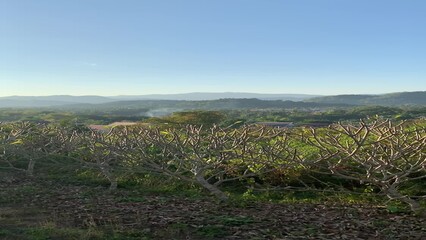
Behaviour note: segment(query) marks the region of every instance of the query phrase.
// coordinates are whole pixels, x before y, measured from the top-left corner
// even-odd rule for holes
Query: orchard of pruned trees
[[[204,189],[222,201],[226,201],[230,195],[226,187],[232,185],[254,189],[314,189],[320,191],[367,191],[406,203],[415,214],[425,215],[424,201],[426,194],[426,122],[421,120],[402,122],[395,122],[383,119],[369,119],[356,122],[338,123],[331,125],[327,128],[295,128],[283,129],[252,125],[235,128],[226,128],[215,126],[207,127],[192,125],[168,128],[163,126],[137,126],[116,127],[106,131],[97,131],[82,127],[65,127],[52,124],[43,125],[24,122],[2,123],[0,127],[0,168],[24,172],[31,177],[37,177],[38,166],[51,164],[57,166],[69,164],[78,168],[94,169],[109,183],[109,189],[113,191],[120,186],[120,180],[125,176],[142,174],[153,174],[191,183]]]

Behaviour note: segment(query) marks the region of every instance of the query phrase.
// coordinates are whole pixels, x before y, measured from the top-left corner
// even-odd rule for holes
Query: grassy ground
[[[374,204],[344,201],[308,201],[302,197],[298,199],[280,201],[276,199],[274,201],[260,200],[254,197],[234,198],[228,203],[220,203],[198,188],[189,186],[179,185],[171,181],[147,180],[142,184],[122,183],[116,192],[110,193],[103,182],[82,173],[74,176],[64,175],[41,175],[31,178],[16,173],[3,171],[0,174],[0,239],[219,239],[423,239],[426,234],[426,221],[415,217],[404,211],[392,211]]]

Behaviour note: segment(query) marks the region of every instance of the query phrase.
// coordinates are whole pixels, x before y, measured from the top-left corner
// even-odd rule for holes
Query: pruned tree
[[[79,160],[84,166],[96,169],[100,171],[110,183],[109,190],[116,190],[118,185],[117,175],[117,171],[122,168],[122,163],[124,160],[129,147],[126,143],[126,138],[122,136],[128,135],[122,132],[123,129],[126,130],[126,128],[114,128],[107,132],[98,131],[94,130],[81,132],[76,133],[78,145],[73,154],[73,158]]]
[[[228,196],[219,189],[220,185],[226,182],[234,181],[249,177],[253,177],[272,169],[284,156],[293,157],[294,153],[286,148],[287,138],[282,136],[284,132],[264,127],[260,128],[247,126],[239,129],[224,129],[217,126],[206,128],[199,126],[189,125],[184,128],[163,130],[156,128],[134,128],[128,138],[133,143],[135,154],[132,154],[137,164],[142,168],[168,175],[179,179],[198,184],[209,191],[220,200],[227,200]]]
[[[347,124],[339,123],[332,125],[327,129],[311,129],[311,137],[307,138],[308,142],[319,149],[319,155],[317,159],[307,159],[304,164],[312,164],[337,176],[345,179],[368,183],[376,187],[391,199],[397,199],[409,205],[412,211],[421,215],[425,215],[425,211],[420,205],[418,200],[414,198],[403,194],[400,189],[405,183],[426,178],[426,128],[412,123],[404,122],[395,123],[389,120],[376,119],[371,121],[363,120],[357,123],[352,124],[348,123]]]
[[[0,123],[0,145],[1,149],[0,154],[0,162],[4,164],[2,167],[3,168],[11,169],[21,171],[26,171],[26,169],[16,166],[18,158],[16,154],[22,150],[19,147],[22,142],[22,138],[24,138],[31,131],[32,125],[27,122],[19,122],[15,123]]]
[[[64,147],[54,145],[55,140],[58,135],[58,129],[51,125],[35,124],[27,122],[17,122],[6,126],[2,126],[0,130],[2,151],[2,160],[8,164],[8,167],[12,169],[25,171],[28,175],[32,176],[33,175],[36,162],[42,159],[46,159],[49,155],[59,151]],[[16,167],[16,164],[22,163],[22,161],[26,161],[26,168]]]

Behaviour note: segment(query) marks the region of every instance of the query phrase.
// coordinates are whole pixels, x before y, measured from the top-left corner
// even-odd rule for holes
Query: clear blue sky
[[[179,93],[199,91],[214,92],[228,91],[241,92],[335,94],[358,93],[384,93],[388,92],[426,90],[426,0],[202,0],[0,0],[0,96],[17,95],[87,94],[102,95],[167,93]]]

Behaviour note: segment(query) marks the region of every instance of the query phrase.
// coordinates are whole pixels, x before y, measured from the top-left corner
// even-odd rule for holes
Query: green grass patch
[[[151,174],[137,174],[125,177],[119,179],[118,187],[129,192],[136,193],[138,196],[146,194],[163,195],[171,195],[181,197],[185,197],[193,199],[197,199],[202,198],[204,194],[202,189],[196,185],[189,184],[185,182],[178,181],[174,178],[166,178],[163,176],[159,176]]]
[[[220,238],[226,236],[228,233],[223,225],[206,225],[197,229],[197,235],[198,235],[205,238],[214,239]]]

